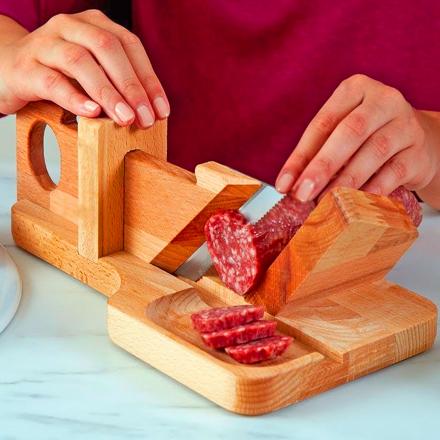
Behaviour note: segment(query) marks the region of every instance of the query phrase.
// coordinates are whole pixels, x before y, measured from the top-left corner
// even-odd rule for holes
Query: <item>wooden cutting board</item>
[[[324,197],[307,221],[271,266],[257,290],[243,298],[228,290],[214,273],[209,273],[196,283],[175,277],[172,272],[203,242],[203,225],[210,214],[220,208],[237,209],[256,192],[260,185],[258,181],[214,162],[198,165],[193,173],[166,162],[166,121],[158,122],[148,130],[118,127],[107,118],[78,120],[52,103],[32,103],[17,115],[17,171],[18,200],[12,209],[12,231],[16,244],[108,296],[108,327],[110,338],[119,346],[228,410],[249,415],[268,413],[430,349],[436,337],[437,309],[432,302],[383,278],[417,237],[417,232],[402,208],[385,198],[345,188],[337,188]],[[280,332],[294,336],[296,340],[281,358],[255,365],[241,365],[223,353],[205,347],[191,325],[190,314],[205,307],[248,303],[263,304],[269,318],[277,320]],[[61,150],[61,178],[57,187],[50,179],[45,166],[43,150],[43,134],[46,124],[53,129]]]

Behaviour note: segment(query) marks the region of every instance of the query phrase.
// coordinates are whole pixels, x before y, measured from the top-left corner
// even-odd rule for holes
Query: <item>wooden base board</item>
[[[430,348],[436,336],[437,309],[435,305],[426,299],[397,285],[382,281],[330,294],[323,298],[311,298],[292,308],[287,308],[274,318],[279,322],[279,331],[296,336],[295,342],[284,356],[276,360],[252,366],[240,365],[222,353],[205,348],[191,327],[189,314],[206,306],[199,292],[187,283],[125,252],[119,252],[93,262],[78,254],[76,225],[28,201],[23,200],[14,205],[12,212],[12,231],[16,244],[110,297],[108,307],[108,325],[110,337],[119,346],[228,410],[242,414],[255,415],[273,411],[407,358]],[[221,304],[222,295],[213,295]]]

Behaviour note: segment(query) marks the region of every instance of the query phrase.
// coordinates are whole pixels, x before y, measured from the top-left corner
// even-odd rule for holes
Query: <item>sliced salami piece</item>
[[[225,349],[226,353],[238,362],[246,364],[251,364],[267,360],[273,359],[283,354],[292,342],[293,338],[288,336],[282,336],[278,335],[255,341],[245,344],[228,347]]]
[[[202,333],[218,331],[228,329],[255,321],[260,320],[264,314],[264,309],[262,306],[246,305],[242,305],[236,306],[214,308],[206,309],[190,315],[195,329]]]
[[[407,213],[410,217],[414,225],[418,227],[422,221],[423,215],[421,206],[416,197],[413,193],[402,186],[400,186],[391,193],[389,197],[398,201],[402,203]]]
[[[205,225],[205,234],[209,251],[214,265],[221,279],[226,285],[237,293],[243,295],[255,286],[262,274],[287,244],[307,218],[315,206],[314,202],[302,203],[289,194],[276,205],[256,224],[251,224],[239,211],[231,210],[219,212],[210,217]]]
[[[260,320],[247,324],[228,329],[207,333],[202,333],[201,335],[202,339],[206,345],[212,348],[217,349],[235,345],[247,343],[255,340],[269,337],[275,335],[276,325],[276,321]]]

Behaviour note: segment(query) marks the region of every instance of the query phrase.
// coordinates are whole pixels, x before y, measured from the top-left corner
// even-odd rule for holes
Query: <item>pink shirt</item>
[[[132,28],[141,38],[170,99],[172,110],[169,122],[169,157],[171,161],[192,170],[197,163],[214,160],[271,183],[285,160],[295,146],[306,125],[341,81],[354,73],[363,73],[398,88],[415,107],[434,110],[440,108],[440,2],[433,0],[358,0],[334,2],[326,0],[243,0],[239,1],[205,0],[180,1],[172,0],[132,0]],[[106,3],[81,0],[0,0],[0,12],[9,15],[31,30],[40,25],[56,13],[83,10]]]

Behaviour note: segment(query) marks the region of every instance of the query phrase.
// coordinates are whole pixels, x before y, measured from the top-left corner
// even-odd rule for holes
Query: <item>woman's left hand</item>
[[[412,190],[421,190],[432,181],[440,166],[440,152],[436,142],[427,142],[426,126],[424,113],[413,108],[399,91],[363,75],[355,75],[343,81],[307,127],[298,145],[288,159],[279,174],[276,184],[277,190],[284,193],[292,190],[298,199],[305,201],[313,199],[334,186],[344,186],[358,188],[378,194],[387,195],[400,185]]]

